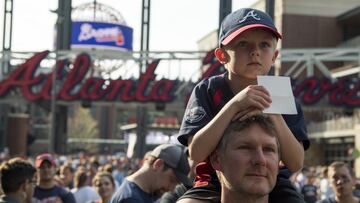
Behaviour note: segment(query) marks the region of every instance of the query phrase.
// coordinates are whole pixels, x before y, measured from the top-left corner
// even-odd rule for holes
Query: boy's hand
[[[250,85],[235,95],[231,102],[236,105],[237,105],[238,112],[232,120],[237,120],[235,119],[244,120],[252,116],[262,114],[262,112],[265,108],[269,107],[271,102],[272,102],[270,96],[268,92],[263,86],[257,85]]]

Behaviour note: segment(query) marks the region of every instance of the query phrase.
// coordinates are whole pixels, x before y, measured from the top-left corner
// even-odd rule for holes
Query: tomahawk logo
[[[257,16],[258,14],[254,12],[256,11],[252,10],[246,14],[245,17],[243,17],[240,21],[239,19],[239,23],[241,23],[245,21],[246,20],[248,20],[246,19],[250,17],[254,18],[254,19],[259,21],[260,19],[261,18]]]

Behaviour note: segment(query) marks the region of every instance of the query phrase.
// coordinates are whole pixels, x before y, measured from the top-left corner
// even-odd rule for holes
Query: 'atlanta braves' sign
[[[57,100],[70,101],[78,100],[101,101],[143,102],[172,102],[176,97],[175,93],[178,87],[179,81],[166,79],[155,80],[156,76],[155,72],[160,60],[154,60],[147,68],[145,73],[141,74],[138,80],[125,79],[111,80],[106,80],[102,78],[86,77],[91,65],[91,58],[86,54],[81,54],[76,57],[72,68],[68,71],[64,69],[69,65],[67,60],[58,60],[56,66],[56,79],[63,85],[57,86],[56,96]],[[332,105],[339,106],[356,107],[360,106],[360,80],[356,78],[343,78],[333,82],[327,78],[310,77],[302,81],[292,81],[294,94],[304,105],[311,105],[316,103],[322,99],[327,95],[328,103]],[[53,77],[55,73],[41,74],[35,75],[42,60],[48,55],[49,51],[45,51],[36,54],[21,65],[8,75],[7,79],[0,82],[0,98],[5,96],[13,89],[18,88],[26,99],[30,101],[46,100],[50,100],[53,83]],[[203,78],[209,77],[224,71],[223,67],[215,58],[213,51],[209,51],[201,63],[208,66],[207,71],[203,74]]]

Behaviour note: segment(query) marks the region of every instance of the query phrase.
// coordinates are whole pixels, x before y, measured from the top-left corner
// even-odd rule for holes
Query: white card
[[[257,76],[257,80],[258,84],[264,86],[268,91],[272,100],[270,107],[264,110],[263,113],[276,114],[297,114],[297,111],[295,101],[292,90],[290,79],[289,77],[279,76]]]

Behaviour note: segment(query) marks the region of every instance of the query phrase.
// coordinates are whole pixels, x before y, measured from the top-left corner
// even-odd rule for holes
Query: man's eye
[[[243,149],[244,150],[251,149],[251,147],[246,145],[245,145],[238,146],[238,149]]]
[[[275,152],[276,150],[274,148],[270,147],[265,147],[264,150],[266,152]]]

